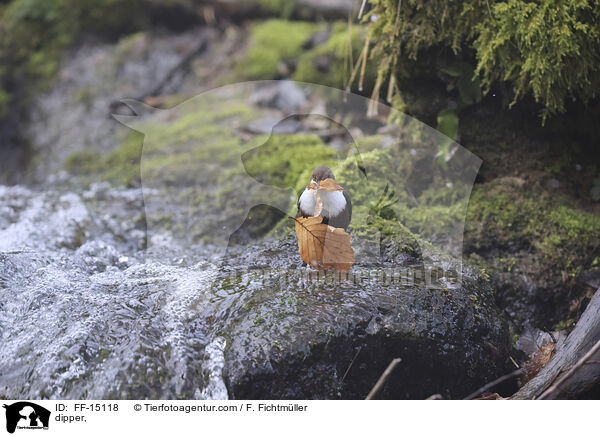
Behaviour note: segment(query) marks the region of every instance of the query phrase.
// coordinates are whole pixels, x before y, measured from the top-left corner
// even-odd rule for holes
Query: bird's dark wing
[[[343,193],[344,197],[346,201],[346,223],[343,229],[347,229],[350,224],[352,215],[352,205],[351,201],[350,196],[346,190],[344,190]]]
[[[307,215],[301,210],[300,205],[300,199],[303,193],[305,192],[306,188],[304,188],[298,197],[297,206],[297,215],[295,216],[299,217],[301,216],[306,217]]]

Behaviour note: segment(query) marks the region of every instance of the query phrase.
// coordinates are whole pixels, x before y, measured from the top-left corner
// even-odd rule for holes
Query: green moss
[[[147,36],[145,32],[137,32],[130,35],[128,35],[120,39],[115,50],[114,61],[117,66],[123,65],[127,60],[133,56],[139,58],[145,54],[146,50],[138,51],[135,47],[142,46],[148,47],[144,42]]]
[[[246,105],[231,102],[215,107],[209,107],[206,103],[191,101],[184,104],[181,114],[172,121],[162,122],[153,122],[136,127],[144,131],[144,135],[134,132],[129,133],[117,149],[103,157],[93,151],[75,152],[66,159],[65,170],[91,178],[111,181],[126,186],[138,185],[140,181],[140,165],[143,143],[143,178],[151,182],[160,179],[163,183],[178,182],[195,179],[199,163],[210,161],[226,165],[237,161],[233,158],[243,151],[240,139],[236,137],[230,125],[246,122],[251,115],[251,109]]]
[[[567,330],[571,328],[575,323],[575,319],[571,318],[561,321],[555,325],[553,330],[556,331]]]
[[[315,23],[305,22],[294,22],[278,19],[272,19],[260,23],[254,24],[250,31],[250,40],[247,54],[236,67],[236,72],[239,77],[250,79],[273,79],[279,76],[280,63],[289,60],[295,60],[302,52],[302,46],[313,34],[323,27]]]
[[[104,172],[103,177],[106,180],[113,180],[122,185],[131,186],[139,184],[140,175],[139,170],[139,166],[142,149],[142,136],[138,133],[132,133],[128,135],[126,140],[120,148],[110,154],[100,161],[99,169]]]
[[[366,153],[371,151],[376,150],[382,149],[382,141],[385,135],[369,135],[371,136],[366,136],[356,139],[356,146],[358,150],[362,153]]]
[[[68,156],[64,164],[64,168],[68,171],[74,174],[84,174],[97,171],[98,167],[98,162],[102,159],[100,155],[91,151],[86,150],[75,152]]]
[[[353,223],[351,227],[352,234],[358,236],[357,240],[368,241],[377,241],[378,236],[382,251],[386,260],[392,260],[397,258],[401,255],[406,255],[418,259],[422,257],[421,247],[424,242],[411,232],[395,218],[387,219],[377,215],[375,211],[371,211],[364,220],[359,216],[353,219]]]
[[[306,184],[312,170],[319,165],[325,165],[332,166],[335,162],[336,152],[323,144],[320,138],[314,135],[272,134],[262,146],[244,154],[242,158],[247,172],[261,182],[281,187],[295,187],[298,192]]]
[[[0,120],[4,119],[8,113],[8,110],[10,98],[10,94],[5,90],[1,88],[0,89]],[[0,75],[2,74],[0,69]]]
[[[497,182],[474,187],[467,215],[466,239],[470,248],[476,251],[483,251],[494,248],[501,248],[513,250],[528,249],[536,253],[556,271],[566,271],[571,275],[577,272],[582,265],[584,259],[600,240],[600,217],[577,209],[564,198],[524,191],[508,181],[501,179]]]
[[[65,161],[64,168],[73,174],[79,175],[85,178],[93,178],[110,181],[127,186],[131,186],[138,185],[140,179],[139,168],[143,136],[136,132],[132,132],[126,138],[122,146],[108,155],[102,156],[93,151],[86,150],[72,153]]]
[[[486,92],[493,88],[495,93],[503,93],[506,102],[515,102],[530,94],[540,104],[543,117],[564,111],[568,100],[577,100],[585,103],[597,98],[599,66],[596,60],[600,51],[598,23],[600,11],[595,2],[588,0],[578,0],[535,2],[524,0],[505,1],[499,0],[472,0],[450,3],[440,0],[433,0],[426,3],[416,0],[410,0],[400,3],[389,0],[370,0],[371,10],[364,20],[374,15],[379,19],[369,22],[370,33],[375,42],[374,52],[380,59],[383,75],[397,75],[401,79],[406,78],[410,70],[429,61],[433,57],[451,65],[461,63],[476,67],[476,71]],[[458,87],[462,101],[477,101],[480,97],[479,80],[471,75],[464,75],[457,81],[459,71],[446,65],[437,65],[438,75],[449,87]]]

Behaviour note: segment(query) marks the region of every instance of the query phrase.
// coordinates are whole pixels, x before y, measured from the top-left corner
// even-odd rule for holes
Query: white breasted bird
[[[352,208],[350,197],[346,190],[339,191],[324,191],[322,190],[318,192],[322,203],[322,209],[319,215],[323,217],[323,223],[337,228],[341,228],[347,230],[351,220]],[[297,204],[299,216],[306,217],[314,216],[316,204],[316,190],[310,185],[318,187],[320,182],[327,179],[335,179],[333,172],[326,166],[318,166],[314,170],[311,176],[310,184],[304,190],[300,196]]]

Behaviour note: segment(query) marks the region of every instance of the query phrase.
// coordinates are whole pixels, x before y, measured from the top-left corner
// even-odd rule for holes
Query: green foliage
[[[464,220],[464,213],[468,197],[467,187],[455,186],[450,188],[445,185],[445,180],[441,175],[439,180],[435,180],[422,192],[411,195],[407,189],[411,175],[415,171],[421,173],[417,163],[420,160],[403,147],[398,149],[393,148],[387,149],[376,148],[376,144],[381,142],[379,136],[359,138],[358,146],[361,151],[360,159],[367,170],[368,180],[358,176],[355,157],[351,155],[334,168],[334,172],[341,185],[352,195],[353,211],[353,223],[363,222],[368,217],[376,216],[382,219],[397,221],[405,226],[411,232],[426,238],[436,234],[449,234],[456,225]],[[371,147],[375,148],[367,151]]]
[[[397,56],[403,56],[409,59],[416,60],[420,52],[434,46],[443,46],[451,49],[456,53],[460,52],[465,40],[472,39],[475,35],[475,30],[473,24],[483,19],[487,11],[486,0],[472,0],[465,2],[449,2],[445,0],[433,0],[426,2],[419,0],[406,0],[400,3],[394,0],[369,0],[373,8],[367,18],[373,15],[378,19],[371,21],[371,35],[377,40],[378,45],[377,50],[383,53],[393,53]]]
[[[74,174],[85,176],[99,177],[103,180],[110,181],[130,187],[139,185],[140,181],[140,161],[142,150],[143,136],[133,131],[119,148],[105,156],[101,156],[91,151],[83,151],[75,152],[68,157],[64,165],[65,169]]]
[[[439,152],[438,163],[443,166],[445,166],[445,159],[450,149],[451,144],[456,141],[458,136],[459,120],[458,116],[455,111],[447,110],[442,110],[437,117],[437,129],[448,138],[442,138],[439,144]]]
[[[75,43],[82,34],[93,34],[114,39],[126,33],[149,27],[151,14],[159,8],[167,8],[183,3],[179,0],[13,0],[0,11],[0,122],[7,113],[9,107],[14,110],[23,109],[31,95],[44,87],[56,72],[61,51]]]
[[[324,43],[318,45],[300,56],[293,79],[300,81],[320,84],[344,89],[350,76],[350,70],[353,65],[349,65],[349,56],[351,50],[351,58],[356,61],[359,57],[364,44],[366,33],[364,27],[355,25],[350,28],[346,23],[339,22],[334,24],[329,39]],[[368,62],[365,72],[365,88],[372,88],[377,74],[377,65],[373,62]]]
[[[494,5],[494,19],[477,26],[479,34],[474,46],[477,51],[478,64],[477,71],[482,74],[484,84],[488,89],[495,81],[504,81],[512,85],[514,96],[513,102],[528,93],[532,93],[536,101],[544,105],[543,116],[565,111],[565,100],[570,98],[588,102],[599,88],[600,82],[600,9],[597,1],[575,0],[547,0],[539,2],[528,2],[519,0]]]
[[[497,0],[469,0],[461,2],[407,0],[400,2],[393,0],[370,0],[372,9],[366,20],[372,15],[378,18],[370,23],[370,34],[376,42],[372,55],[379,60],[385,74],[397,75],[399,80],[408,76],[415,61],[426,62],[433,57],[452,58],[474,69],[487,93],[494,85],[505,85],[512,90],[512,104],[530,94],[542,107],[542,118],[565,111],[566,100],[575,99],[585,103],[595,98],[600,84],[600,8],[596,0],[501,1]],[[448,75],[446,82],[456,82],[462,99],[467,101],[478,101],[477,78],[464,73],[462,82],[448,67],[441,66],[440,72]]]
[[[438,114],[437,121],[437,130],[439,131],[454,141],[457,139],[458,132],[458,128],[459,120],[456,112],[449,110],[443,110]]]
[[[454,79],[455,83],[448,81],[458,89],[462,105],[468,105],[479,102],[482,98],[481,83],[478,77],[474,77],[474,68],[469,63],[456,61],[440,68],[440,71]]]
[[[573,318],[569,318],[561,321],[555,325],[553,330],[556,331],[567,330],[574,326],[576,320]]]

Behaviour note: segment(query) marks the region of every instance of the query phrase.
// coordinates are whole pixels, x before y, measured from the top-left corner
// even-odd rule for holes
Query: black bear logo
[[[50,411],[36,404],[29,402],[17,402],[10,405],[2,405],[6,410],[6,428],[9,433],[13,433],[18,425],[25,427],[35,427],[47,429],[49,425]]]

